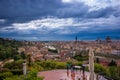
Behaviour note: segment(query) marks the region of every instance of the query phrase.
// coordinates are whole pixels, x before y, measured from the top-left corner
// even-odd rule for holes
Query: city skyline
[[[49,40],[75,40],[75,36],[77,35],[78,36],[78,40],[96,40],[97,38],[104,39],[108,36],[109,36],[113,39],[120,39],[120,1],[118,0],[92,0],[33,0],[35,1],[29,0],[24,0],[26,1],[18,0],[20,1],[12,0],[1,0],[0,3],[0,37],[11,38],[19,40],[30,40],[37,41],[42,40],[40,41]]]

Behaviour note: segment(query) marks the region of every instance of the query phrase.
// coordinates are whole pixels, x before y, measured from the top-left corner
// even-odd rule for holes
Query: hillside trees
[[[17,60],[23,58],[23,59],[26,57],[22,56],[25,54],[19,54],[17,50],[18,50],[18,47],[22,46],[22,43],[20,41],[12,40],[11,40],[0,38],[0,58],[1,62],[3,60],[9,59],[13,59]],[[23,52],[22,51],[22,53],[23,53]]]

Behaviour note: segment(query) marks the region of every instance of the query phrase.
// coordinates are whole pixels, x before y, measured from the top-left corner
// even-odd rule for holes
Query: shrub
[[[34,69],[31,69],[31,70],[28,74],[27,76],[22,76],[22,80],[43,80],[43,77],[37,77],[38,70]]]
[[[82,62],[77,62],[76,65],[78,66],[82,66]]]
[[[88,56],[86,56],[74,55],[76,56],[72,57],[78,61],[83,61],[88,60]]]
[[[109,68],[110,77],[116,80],[120,80],[120,77],[117,72],[118,72],[118,69],[114,66],[110,67]]]
[[[107,68],[100,64],[95,63],[95,72],[100,74],[103,75],[108,75],[109,73]]]
[[[38,64],[43,67],[43,68],[47,70],[54,69],[55,69],[56,61],[50,60],[46,60],[48,61],[43,61]]]
[[[0,71],[0,73],[7,72],[11,71],[7,68],[2,68]]]
[[[117,66],[116,61],[112,60],[111,61],[108,65],[109,66]]]
[[[33,63],[31,68],[33,68],[39,71],[42,71],[43,69],[44,68],[37,63]]]
[[[3,72],[5,73],[0,73],[0,80],[2,80],[7,77],[12,77],[14,75],[10,72]]]
[[[57,62],[57,64],[55,66],[56,69],[65,69],[66,67],[66,63],[64,62]]]
[[[22,69],[22,66],[23,60],[18,60],[20,61],[17,61],[5,63],[4,68],[13,69]]]
[[[28,74],[24,76],[25,75],[18,76],[8,77],[3,80],[43,80],[43,77],[37,77],[37,75],[38,71],[34,69],[31,69],[31,70]]]
[[[22,69],[15,69],[13,70],[9,70],[15,75],[19,75],[23,74]]]
[[[8,77],[3,80],[21,80],[21,78],[17,76],[12,76],[14,77]]]

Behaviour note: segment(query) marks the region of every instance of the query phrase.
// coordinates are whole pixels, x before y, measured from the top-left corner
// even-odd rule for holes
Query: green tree
[[[3,67],[6,68],[11,69],[9,70],[14,69],[22,69],[22,66],[23,60],[19,60],[17,61],[5,63]]]
[[[3,80],[23,80],[19,77],[17,76],[13,76],[11,77],[7,77]]]
[[[118,80],[119,76],[118,78],[117,72],[117,68],[114,66],[113,66],[109,68],[110,76],[112,78],[116,80]]]
[[[16,55],[12,58],[14,58],[14,60],[18,60],[21,59],[21,55]]]
[[[26,59],[27,58],[23,50],[20,54],[21,54],[22,59]]]
[[[58,53],[58,50],[57,49],[53,50],[54,49],[48,49],[49,52]]]
[[[31,69],[35,69],[39,71],[41,71],[45,69],[36,62],[35,62],[33,63],[32,64]]]
[[[0,38],[0,60],[2,60],[14,58],[14,56],[18,55],[17,49],[15,49],[19,47],[22,46],[22,43],[18,41],[14,40],[11,40]]]
[[[96,63],[99,63],[100,62],[98,57],[97,59],[96,57]]]
[[[104,75],[109,75],[109,70],[107,68],[100,64],[95,63],[95,70],[93,70],[97,73]]]
[[[31,61],[32,63],[31,58],[31,54],[28,54],[27,57],[28,65],[30,68],[31,65]]]
[[[34,69],[30,69],[32,70],[25,76],[26,75],[16,76],[11,77],[7,77],[3,80],[43,80],[43,77],[38,77],[37,75],[38,71]]]
[[[117,66],[116,61],[112,60],[111,61],[108,65],[109,66]]]
[[[56,69],[65,69],[66,67],[66,63],[64,62],[57,62],[55,66]]]
[[[120,76],[120,66],[118,66],[118,76]]]
[[[0,80],[2,80],[7,77],[12,77],[14,75],[10,72],[3,72],[5,73],[0,73]]]

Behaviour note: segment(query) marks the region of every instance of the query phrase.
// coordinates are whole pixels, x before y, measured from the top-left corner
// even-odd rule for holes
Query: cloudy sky
[[[0,0],[0,37],[12,38],[20,40],[68,40],[74,40],[76,35],[77,35],[79,40],[94,40],[99,37],[99,38],[103,39],[107,36],[109,36],[113,39],[120,39],[120,0]]]

